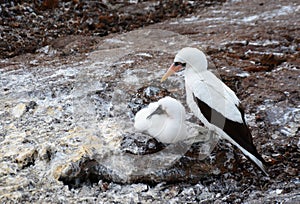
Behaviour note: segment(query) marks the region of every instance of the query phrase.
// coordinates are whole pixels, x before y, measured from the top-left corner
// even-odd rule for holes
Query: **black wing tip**
[[[268,177],[270,177],[270,176],[265,167],[263,168],[265,169],[261,169],[264,175]]]
[[[251,132],[249,128],[246,123],[244,115],[244,109],[240,102],[236,107],[237,107],[242,117],[243,122],[241,123],[231,120],[227,118],[204,102],[197,97],[193,94],[193,98],[199,108],[201,112],[208,122],[220,128],[239,145],[244,149],[251,154],[258,160],[262,163],[262,165],[258,164],[245,154],[244,155],[258,167],[267,176],[269,176],[264,167],[269,165],[258,152],[254,144]],[[244,137],[240,137],[242,134]]]

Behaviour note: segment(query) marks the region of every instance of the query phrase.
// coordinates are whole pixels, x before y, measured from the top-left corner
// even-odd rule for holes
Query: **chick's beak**
[[[161,82],[165,81],[168,77],[181,69],[182,67],[181,65],[175,66],[174,62],[163,76],[161,80]]]

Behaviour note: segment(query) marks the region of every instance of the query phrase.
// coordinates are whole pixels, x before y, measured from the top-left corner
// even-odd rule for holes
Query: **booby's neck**
[[[207,69],[201,69],[189,66],[187,66],[184,72],[185,79],[185,83],[186,81],[187,83],[189,78],[194,78],[195,76],[196,74],[198,79],[202,79],[203,77],[203,73],[207,71]]]
[[[200,74],[203,72],[207,71],[207,64],[206,60],[204,61],[201,60],[197,61],[195,64],[195,61],[192,65],[188,63],[186,66],[185,71],[189,73]]]

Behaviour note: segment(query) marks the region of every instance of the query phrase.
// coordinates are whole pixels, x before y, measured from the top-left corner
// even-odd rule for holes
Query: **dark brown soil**
[[[0,40],[0,58],[6,58],[15,56],[26,53],[33,53],[39,48],[48,44],[57,43],[54,39],[66,40],[72,38],[63,38],[67,36],[79,35],[84,36],[105,36],[111,33],[119,33],[128,31],[151,24],[163,21],[170,18],[184,16],[202,7],[224,2],[224,0],[220,1],[212,0],[206,1],[202,0],[191,3],[182,0],[170,1],[163,0],[159,1],[149,0],[137,1],[140,3],[130,3],[130,1],[95,1],[89,0],[85,1],[81,0],[30,0],[28,1],[17,0],[13,1],[1,1],[0,8]],[[82,47],[78,47],[74,52],[86,52],[90,50],[92,42]]]

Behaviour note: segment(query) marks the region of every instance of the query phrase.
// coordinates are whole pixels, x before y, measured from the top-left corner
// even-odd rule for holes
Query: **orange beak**
[[[174,62],[163,76],[161,80],[161,82],[165,81],[168,77],[181,69],[183,67],[180,65],[176,66],[175,67]]]

